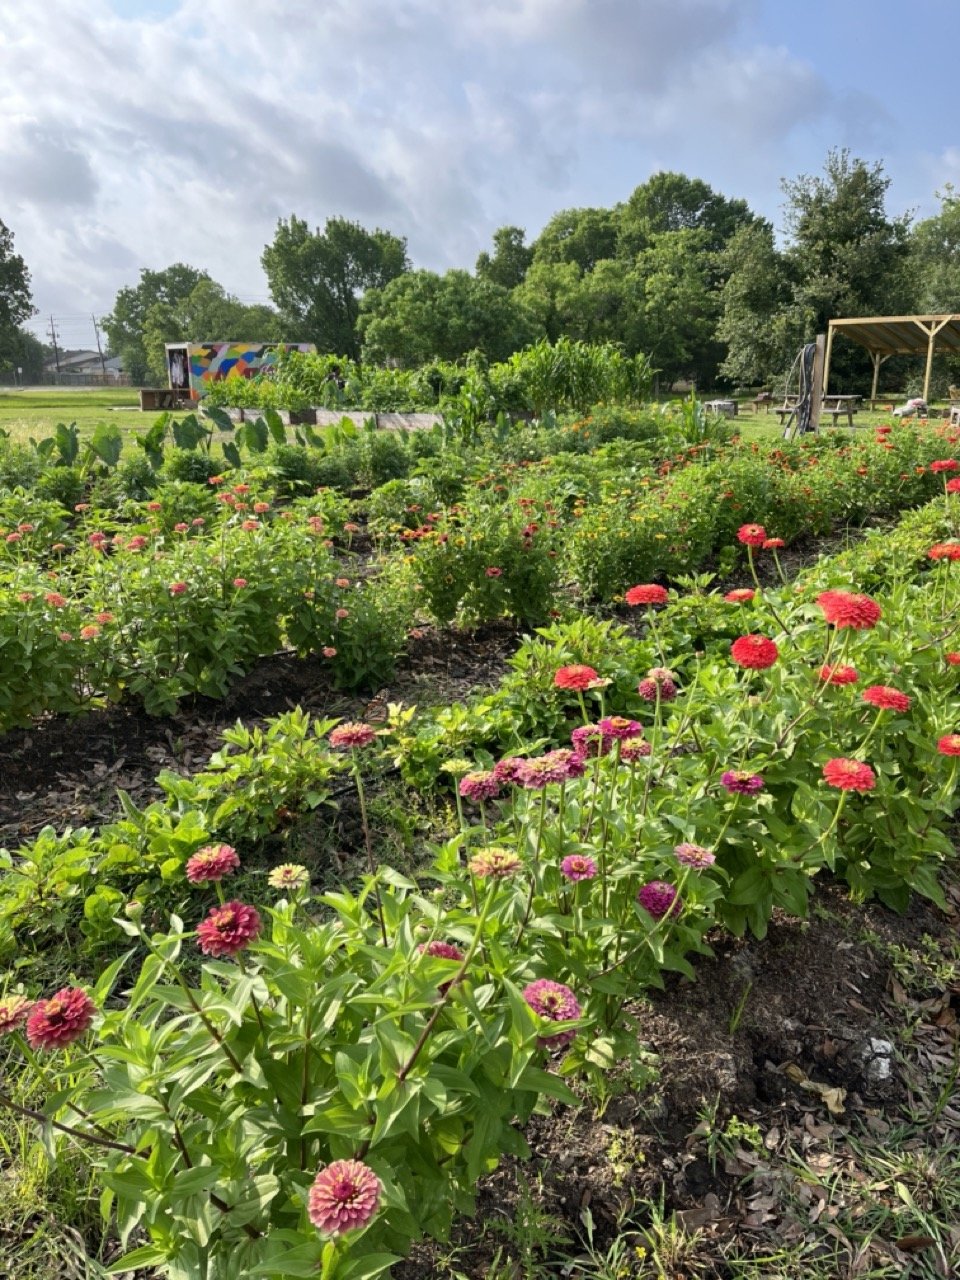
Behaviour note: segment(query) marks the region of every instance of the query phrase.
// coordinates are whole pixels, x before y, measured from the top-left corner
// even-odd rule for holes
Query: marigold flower
[[[375,730],[370,726],[361,722],[344,722],[332,730],[329,735],[329,744],[336,750],[347,750],[363,748],[371,744],[376,736]]]
[[[596,876],[598,868],[594,859],[588,856],[579,854],[572,854],[563,859],[560,865],[561,873],[566,880],[574,883],[592,879]]]
[[[767,669],[775,663],[778,657],[778,649],[775,643],[767,637],[757,634],[751,634],[737,639],[731,646],[731,655],[735,663],[745,669],[754,670]]]
[[[674,847],[674,853],[681,865],[697,868],[702,868],[713,864],[717,861],[714,853],[702,846],[684,841]]]
[[[879,605],[870,597],[864,594],[835,590],[828,590],[817,596],[816,603],[821,607],[826,621],[839,629],[848,628],[861,630],[872,629],[880,619],[882,612]]]
[[[169,592],[171,596],[179,596],[185,594],[188,588],[186,582],[180,581],[169,584]]]
[[[669,593],[664,587],[657,584],[642,584],[630,588],[625,594],[625,600],[627,604],[633,606],[666,604],[669,600]]]
[[[746,603],[754,599],[756,592],[754,588],[737,588],[725,593],[723,600],[730,603]]]
[[[261,929],[261,920],[256,908],[236,901],[231,901],[226,904],[215,906],[198,926],[196,931],[199,945],[204,954],[218,958],[222,956],[232,957],[242,951],[259,936]]]
[[[554,684],[556,688],[567,690],[582,691],[590,689],[595,681],[599,678],[596,670],[588,665],[580,664],[572,664],[558,668],[554,677]]]
[[[682,903],[676,888],[667,882],[659,881],[652,881],[643,885],[637,895],[637,902],[647,913],[655,919],[660,919],[668,914],[673,915],[679,915],[682,909]]]
[[[82,1037],[91,1025],[96,1012],[96,1005],[82,988],[65,987],[50,998],[36,1002],[28,1014],[26,1022],[27,1040],[32,1048],[57,1049],[72,1043]]]
[[[502,879],[514,874],[521,867],[521,860],[515,852],[501,847],[487,847],[478,850],[470,860],[468,866],[472,874],[478,878]]]
[[[571,989],[563,984],[547,979],[541,979],[527,985],[522,992],[523,998],[531,1009],[543,1019],[553,1022],[564,1022],[579,1019],[582,1013],[580,1005]],[[538,1037],[537,1044],[544,1048],[560,1048],[570,1043],[577,1036],[574,1028],[554,1035]]]
[[[767,537],[766,529],[761,524],[745,524],[738,529],[737,538],[740,543],[747,546],[756,547],[762,547]]]
[[[956,561],[960,560],[960,543],[948,543],[934,544],[928,551],[928,557],[934,560],[938,560],[945,559],[949,561]]]
[[[197,884],[218,882],[239,868],[240,860],[236,850],[227,843],[202,847],[188,859],[185,869],[186,877],[190,883]]]
[[[960,733],[954,733],[942,736],[939,740],[937,748],[939,753],[948,756],[960,756]]]
[[[764,789],[764,781],[762,777],[747,770],[725,771],[720,778],[721,784],[728,792],[746,795],[752,795]]]
[[[845,685],[856,683],[859,678],[859,674],[853,666],[844,664],[824,664],[819,670],[819,679],[828,683],[836,685]]]
[[[19,1029],[25,1022],[29,1013],[33,1006],[33,1002],[21,995],[10,995],[0,999],[0,1036],[9,1034]]]
[[[911,698],[899,691],[891,687],[879,685],[867,687],[861,694],[864,701],[880,709],[888,709],[903,712],[907,711],[911,704]]]
[[[268,873],[268,884],[274,889],[300,889],[306,887],[309,883],[309,874],[306,868],[299,864],[285,863],[275,867]]]
[[[835,758],[826,762],[822,769],[824,780],[831,786],[846,791],[868,792],[876,787],[876,775],[870,766],[863,762],[846,758]]]
[[[349,1159],[335,1161],[318,1172],[311,1186],[308,1197],[308,1216],[312,1224],[323,1233],[332,1236],[339,1236],[349,1231],[365,1227],[374,1217],[380,1204],[382,1185],[373,1170],[358,1160]]]
[[[474,771],[464,776],[461,780],[459,786],[459,793],[462,797],[478,803],[496,797],[499,792],[500,784],[492,771]]]

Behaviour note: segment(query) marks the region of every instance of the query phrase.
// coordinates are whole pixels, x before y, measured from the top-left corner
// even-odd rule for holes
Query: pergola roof
[[[829,328],[838,331],[873,353],[887,356],[900,355],[926,355],[933,337],[937,352],[960,353],[960,314],[921,315],[832,319]]]

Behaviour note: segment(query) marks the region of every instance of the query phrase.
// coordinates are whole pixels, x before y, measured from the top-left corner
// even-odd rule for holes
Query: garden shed
[[[829,320],[822,389],[827,392],[833,340],[836,334],[842,334],[868,350],[874,365],[870,401],[872,406],[877,397],[879,371],[885,360],[894,355],[925,356],[923,399],[928,401],[933,358],[936,353],[947,353],[960,356],[960,314],[928,314],[904,316],[843,318]]]

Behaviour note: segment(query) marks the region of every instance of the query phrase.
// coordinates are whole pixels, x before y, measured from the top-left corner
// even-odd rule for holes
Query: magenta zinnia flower
[[[563,859],[560,866],[561,872],[565,879],[571,882],[577,882],[594,878],[597,873],[597,863],[591,858],[585,855],[573,854]]]
[[[764,782],[762,777],[747,770],[725,771],[720,778],[721,784],[728,792],[746,795],[755,794],[764,788]]]
[[[366,747],[372,743],[376,735],[374,729],[369,725],[359,722],[344,722],[332,730],[329,736],[330,746],[338,750],[348,750]]]
[[[491,772],[494,778],[501,783],[514,783],[519,781],[521,772],[526,760],[519,757],[505,757],[495,763]]]
[[[76,1041],[89,1029],[96,1011],[94,1003],[83,989],[67,987],[60,990],[51,998],[38,1001],[29,1012],[26,1023],[27,1040],[32,1048],[54,1049],[63,1047]]]
[[[499,792],[499,782],[492,771],[475,771],[464,776],[461,780],[459,786],[459,792],[462,797],[478,803],[496,797]]]
[[[598,727],[604,737],[614,741],[618,740],[622,741],[642,736],[644,731],[642,726],[639,722],[619,716],[603,717],[598,723]]]
[[[236,850],[227,844],[204,846],[188,859],[185,870],[188,881],[194,884],[217,882],[240,867],[240,860]]]
[[[554,1022],[572,1021],[580,1018],[582,1010],[572,990],[563,984],[547,979],[542,979],[527,985],[522,994],[529,1007],[543,1019]],[[537,1042],[540,1047],[551,1048],[560,1048],[570,1043],[575,1037],[577,1031],[570,1029],[551,1036],[540,1036]]]
[[[382,1188],[380,1181],[371,1168],[360,1161],[349,1159],[336,1161],[318,1172],[310,1189],[308,1200],[308,1216],[312,1224],[325,1234],[335,1236],[366,1226],[376,1214],[380,1203]]]
[[[612,746],[612,742],[609,738],[605,738],[598,724],[587,724],[574,729],[571,735],[574,750],[581,758],[603,756],[608,754]]]
[[[457,946],[438,940],[419,945],[418,950],[430,956],[452,961],[462,961],[465,955]]]
[[[700,868],[714,864],[716,860],[715,855],[705,847],[693,843],[683,842],[673,848],[678,861],[683,865],[696,868]]]
[[[678,915],[682,908],[681,900],[674,886],[666,882],[660,881],[652,881],[642,886],[637,895],[637,900],[639,904],[648,914],[656,919],[660,919],[668,914]]]
[[[652,750],[650,742],[636,739],[623,743],[620,755],[621,763],[632,763],[639,759],[649,757]]]
[[[204,954],[215,957],[227,956],[231,957],[239,953],[258,937],[261,929],[261,918],[254,907],[235,901],[212,908],[206,919],[199,924],[196,931],[199,945]]]

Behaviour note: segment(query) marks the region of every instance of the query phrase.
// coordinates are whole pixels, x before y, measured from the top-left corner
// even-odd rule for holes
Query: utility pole
[[[57,341],[57,334],[53,315],[51,313],[50,318],[50,326],[48,332],[52,342],[54,353],[58,382],[59,384],[60,370],[59,351]]]
[[[103,384],[106,385],[107,378],[106,373],[105,360],[101,344],[99,326],[95,314],[91,316],[93,323],[98,353],[100,359]]]

